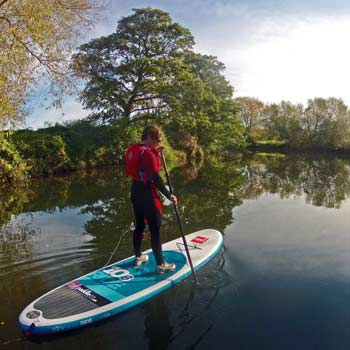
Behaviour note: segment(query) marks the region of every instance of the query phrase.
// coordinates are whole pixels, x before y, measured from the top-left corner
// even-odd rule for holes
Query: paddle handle
[[[189,264],[190,264],[191,269],[194,280],[196,285],[200,285],[195,271],[193,265],[191,257],[189,251],[187,243],[182,226],[181,222],[177,205],[173,202],[173,206],[175,211],[175,214],[176,218],[182,238]],[[169,188],[170,193],[173,194],[173,190],[170,178],[165,159],[163,152],[161,152],[161,157],[166,176],[167,181]]]

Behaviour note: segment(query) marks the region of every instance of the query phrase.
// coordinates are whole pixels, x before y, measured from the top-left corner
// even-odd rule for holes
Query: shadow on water
[[[220,291],[234,285],[233,279],[224,271],[224,257],[222,253],[210,264],[210,267],[204,269],[199,273],[200,285],[196,287],[191,280],[187,280],[180,284],[179,288],[168,291],[168,293],[158,296],[153,302],[145,304],[143,308],[145,313],[145,338],[148,342],[148,349],[154,349],[181,348],[191,349],[200,343],[202,339],[209,335],[212,326],[212,322],[208,316],[209,312],[215,312],[215,301],[220,296]],[[198,326],[203,320],[207,320],[205,327],[200,327],[201,331],[198,333]],[[184,336],[188,341],[183,341]]]

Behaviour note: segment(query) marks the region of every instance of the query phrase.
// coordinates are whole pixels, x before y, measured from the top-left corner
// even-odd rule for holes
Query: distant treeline
[[[35,131],[31,130],[3,131],[0,135],[0,184],[25,180],[31,177],[45,176],[69,171],[117,164],[122,161],[125,150],[129,143],[139,140],[144,123],[129,124],[124,126],[120,124],[99,125],[88,119],[59,124]],[[282,150],[350,152],[350,112],[343,100],[335,98],[316,98],[308,101],[306,106],[284,101],[280,103],[266,104],[256,98],[240,97],[233,100],[236,106],[236,117],[241,123],[241,127],[235,129],[243,141],[239,149],[277,149]],[[213,150],[212,144],[202,142],[198,136],[189,133],[184,130],[165,125],[164,128],[167,135],[166,146],[168,158],[175,162],[194,161],[205,158],[206,154],[221,155],[236,148],[227,138],[217,139],[211,142],[222,145]]]
[[[238,116],[245,128],[245,133],[248,142],[251,146],[264,147],[287,147],[292,149],[305,150],[325,150],[346,152],[350,151],[350,112],[348,107],[343,100],[337,98],[331,97],[327,99],[323,98],[315,98],[309,100],[306,106],[285,101],[280,103],[266,104],[256,98],[246,97],[241,97],[236,99],[240,106]]]

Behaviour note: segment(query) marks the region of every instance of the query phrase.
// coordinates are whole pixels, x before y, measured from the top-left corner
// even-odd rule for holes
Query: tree
[[[263,115],[263,110],[265,106],[264,103],[257,99],[252,97],[239,97],[235,99],[239,106],[239,110],[237,115],[241,122],[245,128],[247,133],[252,129],[261,126]]]
[[[348,113],[348,109],[343,100],[332,97],[327,99],[321,98],[316,98],[308,100],[308,104],[305,110],[303,121],[303,127],[310,146],[327,147],[333,148],[336,144],[341,145],[342,141],[338,138],[342,134],[343,139],[350,137],[340,131],[339,127],[345,128],[349,117]]]
[[[227,134],[226,141],[241,145],[243,141],[232,98],[233,89],[221,73],[226,67],[213,56],[202,55],[193,51],[194,40],[189,30],[173,22],[169,14],[159,9],[145,8],[133,10],[133,14],[120,20],[115,33],[108,36],[95,39],[81,46],[73,61],[73,66],[78,76],[86,79],[87,83],[81,96],[84,106],[92,110],[91,118],[95,121],[118,124],[124,131],[131,125],[139,125],[151,119],[155,119],[169,130],[175,133],[181,130],[188,134],[190,139],[207,145],[219,142],[224,143],[223,132]]]
[[[82,101],[85,107],[93,110],[95,119],[110,122],[123,119],[129,121],[135,121],[141,116],[155,114],[160,114],[169,109],[162,93],[167,87],[176,85],[178,76],[186,77],[186,68],[181,59],[181,54],[191,49],[193,44],[193,38],[189,31],[178,24],[173,22],[169,14],[161,10],[148,8],[134,10],[134,14],[119,20],[116,32],[108,36],[95,39],[81,46],[78,53],[74,57],[74,69],[79,76],[88,80],[87,84],[82,94]]]
[[[190,67],[186,71],[190,70],[190,75],[186,74],[182,75],[182,78],[178,77],[176,85],[169,87],[168,91],[162,90],[166,95],[166,99],[171,107],[166,124],[176,135],[178,130],[182,130],[191,137],[196,139],[207,151],[221,151],[228,145],[236,147],[244,144],[243,130],[236,115],[237,109],[236,105],[232,100],[232,96],[233,88],[224,77],[222,73],[226,67],[213,56],[202,55],[194,52],[190,52],[185,55],[184,60]],[[174,137],[177,143],[178,138]]]
[[[303,133],[301,125],[301,121],[304,113],[303,105],[299,104],[294,104],[288,101],[282,101],[278,104],[273,104],[266,106],[263,113],[264,115],[264,120],[263,124],[267,131],[269,137],[274,138],[281,140],[286,141],[291,145],[297,145],[301,142]]]
[[[102,7],[97,4],[98,0],[46,0],[42,1],[32,0],[21,1],[13,0],[0,0],[0,46],[1,50],[0,57],[0,126],[13,125],[24,119],[27,110],[25,103],[31,90],[42,82],[44,77],[52,80],[51,93],[55,96],[71,87],[71,81],[69,81],[69,59],[80,35],[92,26],[93,18]]]
[[[190,65],[196,77],[205,83],[210,88],[212,93],[216,96],[226,99],[231,99],[234,90],[233,88],[226,79],[223,74],[225,66],[222,62],[218,61],[217,57],[210,55],[203,55],[198,53],[192,52],[186,53],[185,59],[186,63]]]
[[[232,100],[233,88],[226,79],[223,74],[226,66],[214,56],[202,55],[198,53],[190,53],[185,60],[192,66],[195,76],[204,84],[205,88],[204,92],[197,98],[200,105],[204,106],[203,111],[204,122],[198,124],[197,133],[200,143],[208,149],[216,152],[220,152],[228,149],[240,147],[245,145],[245,141],[244,130],[237,115],[239,109],[237,104]],[[190,100],[189,111],[193,105]]]

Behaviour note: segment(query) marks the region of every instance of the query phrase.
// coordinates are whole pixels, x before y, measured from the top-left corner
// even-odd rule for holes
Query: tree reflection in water
[[[13,259],[18,260],[18,259],[30,256],[32,252],[32,247],[30,243],[30,239],[36,235],[40,234],[40,228],[35,226],[31,220],[32,216],[29,214],[19,219],[13,220],[4,225],[0,229],[0,258],[8,263],[12,261]]]
[[[246,183],[241,194],[242,198],[257,198],[264,193],[272,193],[279,194],[281,198],[296,197],[304,196],[306,203],[316,206],[321,206],[331,208],[340,208],[344,200],[349,197],[350,191],[350,159],[344,159],[332,157],[323,157],[292,155],[294,156],[281,156],[277,157],[261,156],[256,156],[246,162],[244,170]]]
[[[185,231],[190,232],[208,227],[214,227],[222,231],[233,222],[232,209],[241,204],[244,199],[255,198],[267,193],[278,194],[281,198],[296,197],[305,198],[306,202],[313,205],[339,209],[343,203],[350,195],[350,160],[328,156],[265,154],[246,155],[236,154],[232,159],[224,161],[211,159],[197,167],[184,167],[172,169],[171,175],[176,194],[179,199],[179,208]],[[82,214],[87,214],[88,219],[84,225],[85,232],[94,237],[94,241],[100,253],[99,264],[108,257],[115,244],[123,234],[130,230],[130,223],[134,221],[129,196],[130,181],[124,177],[124,167],[114,167],[32,181],[28,186],[20,188],[8,188],[2,195],[0,225],[3,225],[0,238],[0,253],[16,256],[20,251],[30,253],[30,239],[39,229],[12,219],[16,214],[25,213],[44,212],[54,214],[64,209],[78,208]],[[167,241],[178,236],[177,226],[171,206],[165,206],[162,229],[163,241]],[[126,234],[121,244],[120,250],[123,256],[132,253],[131,235]],[[147,241],[144,248],[149,246]]]

